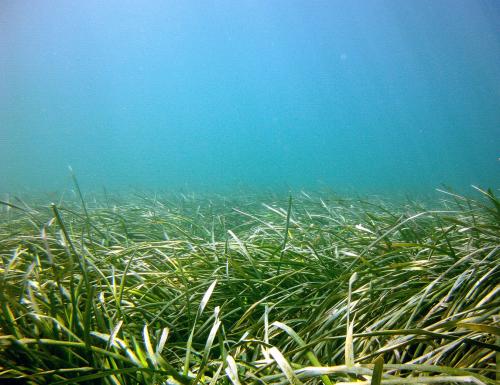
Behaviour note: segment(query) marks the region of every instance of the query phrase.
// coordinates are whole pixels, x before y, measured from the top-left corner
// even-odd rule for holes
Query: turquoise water
[[[4,0],[0,4],[0,192],[62,190],[72,185],[67,166],[72,165],[84,189],[120,188],[225,190],[236,187],[263,188],[315,188],[325,186],[339,190],[388,192],[399,191],[431,191],[443,184],[465,191],[472,185],[500,188],[500,1],[487,1],[209,1],[87,1],[83,2],[51,1],[25,2]]]

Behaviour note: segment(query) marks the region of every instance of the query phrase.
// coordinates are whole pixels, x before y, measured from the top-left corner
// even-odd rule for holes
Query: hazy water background
[[[431,191],[443,183],[464,190],[471,184],[499,188],[500,182],[500,2],[475,0],[355,1],[30,1],[1,0],[0,5],[0,191],[44,191],[62,189],[70,185],[67,166],[72,165],[84,189],[171,188],[222,190],[237,186],[313,188],[325,185],[335,189],[379,192],[406,191]]]

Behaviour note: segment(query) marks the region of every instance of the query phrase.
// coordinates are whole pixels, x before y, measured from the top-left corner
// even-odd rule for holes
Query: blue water
[[[332,1],[30,1],[1,0],[0,5],[0,192],[65,190],[71,183],[67,166],[72,165],[84,189],[125,189],[129,188],[222,190],[233,187],[266,188],[314,188],[323,186],[360,191],[431,191],[443,184],[463,190],[473,184],[485,187],[500,188],[500,2],[496,0]]]

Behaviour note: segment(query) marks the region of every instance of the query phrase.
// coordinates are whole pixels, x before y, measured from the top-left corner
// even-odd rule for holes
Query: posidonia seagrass
[[[475,200],[447,192],[431,206],[411,201],[397,203],[379,199],[344,198],[328,194],[297,193],[290,197],[277,195],[199,196],[192,194],[140,194],[100,196],[77,194],[74,199],[64,198],[52,206],[42,199],[9,200],[0,205],[0,379],[35,384],[101,383],[105,384],[326,383],[408,384],[447,383],[495,384],[498,379],[500,302],[499,297],[500,203],[491,191],[480,190]]]

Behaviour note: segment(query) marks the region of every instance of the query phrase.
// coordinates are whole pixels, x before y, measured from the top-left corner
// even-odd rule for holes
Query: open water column
[[[470,184],[495,188],[499,186],[499,90],[500,81],[499,6],[497,1],[315,1],[312,5],[302,1],[216,1],[196,2],[168,1],[124,2],[106,1],[27,3],[7,0],[0,5],[1,140],[0,145],[0,190],[4,192],[21,190],[46,191],[68,188],[68,164],[77,172],[82,186],[93,188],[181,188],[220,191],[243,185],[259,188],[317,188],[327,186],[339,190],[378,193],[426,193],[441,185],[470,191]]]

